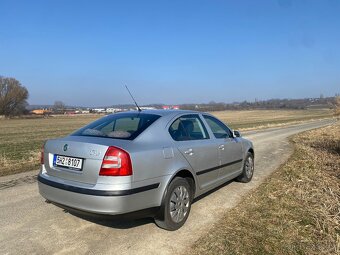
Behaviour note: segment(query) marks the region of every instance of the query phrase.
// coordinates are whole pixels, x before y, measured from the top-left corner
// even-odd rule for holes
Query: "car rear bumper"
[[[38,178],[39,192],[44,198],[52,202],[69,207],[88,212],[99,214],[107,214],[112,215],[123,214],[148,208],[160,206],[161,197],[163,193],[160,182],[127,189],[113,190],[109,188],[107,189],[97,189],[93,187],[81,187],[70,184],[60,180],[54,180],[56,179],[43,174],[39,174]]]

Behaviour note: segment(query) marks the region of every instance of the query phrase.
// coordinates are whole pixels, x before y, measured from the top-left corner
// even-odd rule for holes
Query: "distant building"
[[[32,110],[31,113],[37,115],[47,115],[53,113],[49,110],[45,109],[34,109],[36,110]]]
[[[139,108],[142,110],[153,110],[157,108],[153,107],[143,107],[145,106]]]
[[[161,107],[163,108],[161,109],[167,110],[176,109],[177,110],[181,108],[177,105],[168,106],[170,105],[165,105]]]
[[[123,111],[123,109],[119,108],[106,108],[106,113],[114,113]]]
[[[93,112],[98,113],[105,113],[106,111],[106,109],[104,108],[96,108],[92,109]]]
[[[66,111],[65,110],[64,115],[73,115],[77,114],[77,112],[72,110],[68,110],[70,111]]]

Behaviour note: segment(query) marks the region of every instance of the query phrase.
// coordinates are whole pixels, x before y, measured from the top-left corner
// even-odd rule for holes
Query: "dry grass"
[[[39,168],[39,152],[44,141],[48,139],[61,137],[96,119],[101,116],[95,115],[78,115],[76,116],[65,116],[51,117],[46,119],[42,118],[28,119],[0,119],[0,176],[37,169]],[[334,112],[327,110],[280,110],[234,111],[215,112],[214,114],[234,128],[257,128],[277,126],[304,120],[328,117]]]
[[[334,108],[334,115],[336,116],[340,116],[340,96],[336,96],[338,97],[335,97]]]
[[[98,118],[98,115],[89,115],[87,116],[62,116],[46,118],[28,119],[4,119],[0,120],[0,176],[37,169],[39,168],[39,164],[40,150],[45,140],[52,138],[62,137],[63,136]]]
[[[230,111],[212,112],[215,116],[221,119],[231,127],[237,129],[246,130],[262,128],[274,127],[278,127],[283,126],[289,124],[299,123],[303,121],[323,118],[327,117],[331,117],[333,115],[333,111],[329,109],[311,109],[309,110],[258,110],[236,111]]]
[[[295,144],[295,152],[289,161],[285,164],[254,192],[236,207],[227,213],[205,236],[200,238],[192,248],[192,254],[323,254],[339,254],[340,250],[340,138],[340,125],[333,126],[311,131],[295,136],[292,140]]]

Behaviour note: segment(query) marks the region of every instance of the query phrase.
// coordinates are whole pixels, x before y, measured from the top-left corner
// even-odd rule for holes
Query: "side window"
[[[169,132],[172,137],[175,141],[197,140],[205,139],[209,139],[209,137],[207,131],[198,115],[194,114],[190,114],[192,115],[185,115],[175,120],[169,128]]]
[[[216,138],[222,138],[233,137],[231,130],[224,124],[220,121],[212,116],[204,115],[204,118],[208,124],[211,129],[213,133]]]

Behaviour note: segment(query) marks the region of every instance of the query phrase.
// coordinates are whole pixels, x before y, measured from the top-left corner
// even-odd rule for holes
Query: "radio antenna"
[[[131,97],[139,112],[141,112],[142,111],[140,107],[138,105],[130,91],[128,87],[127,86],[126,84],[125,86],[126,88]]]

